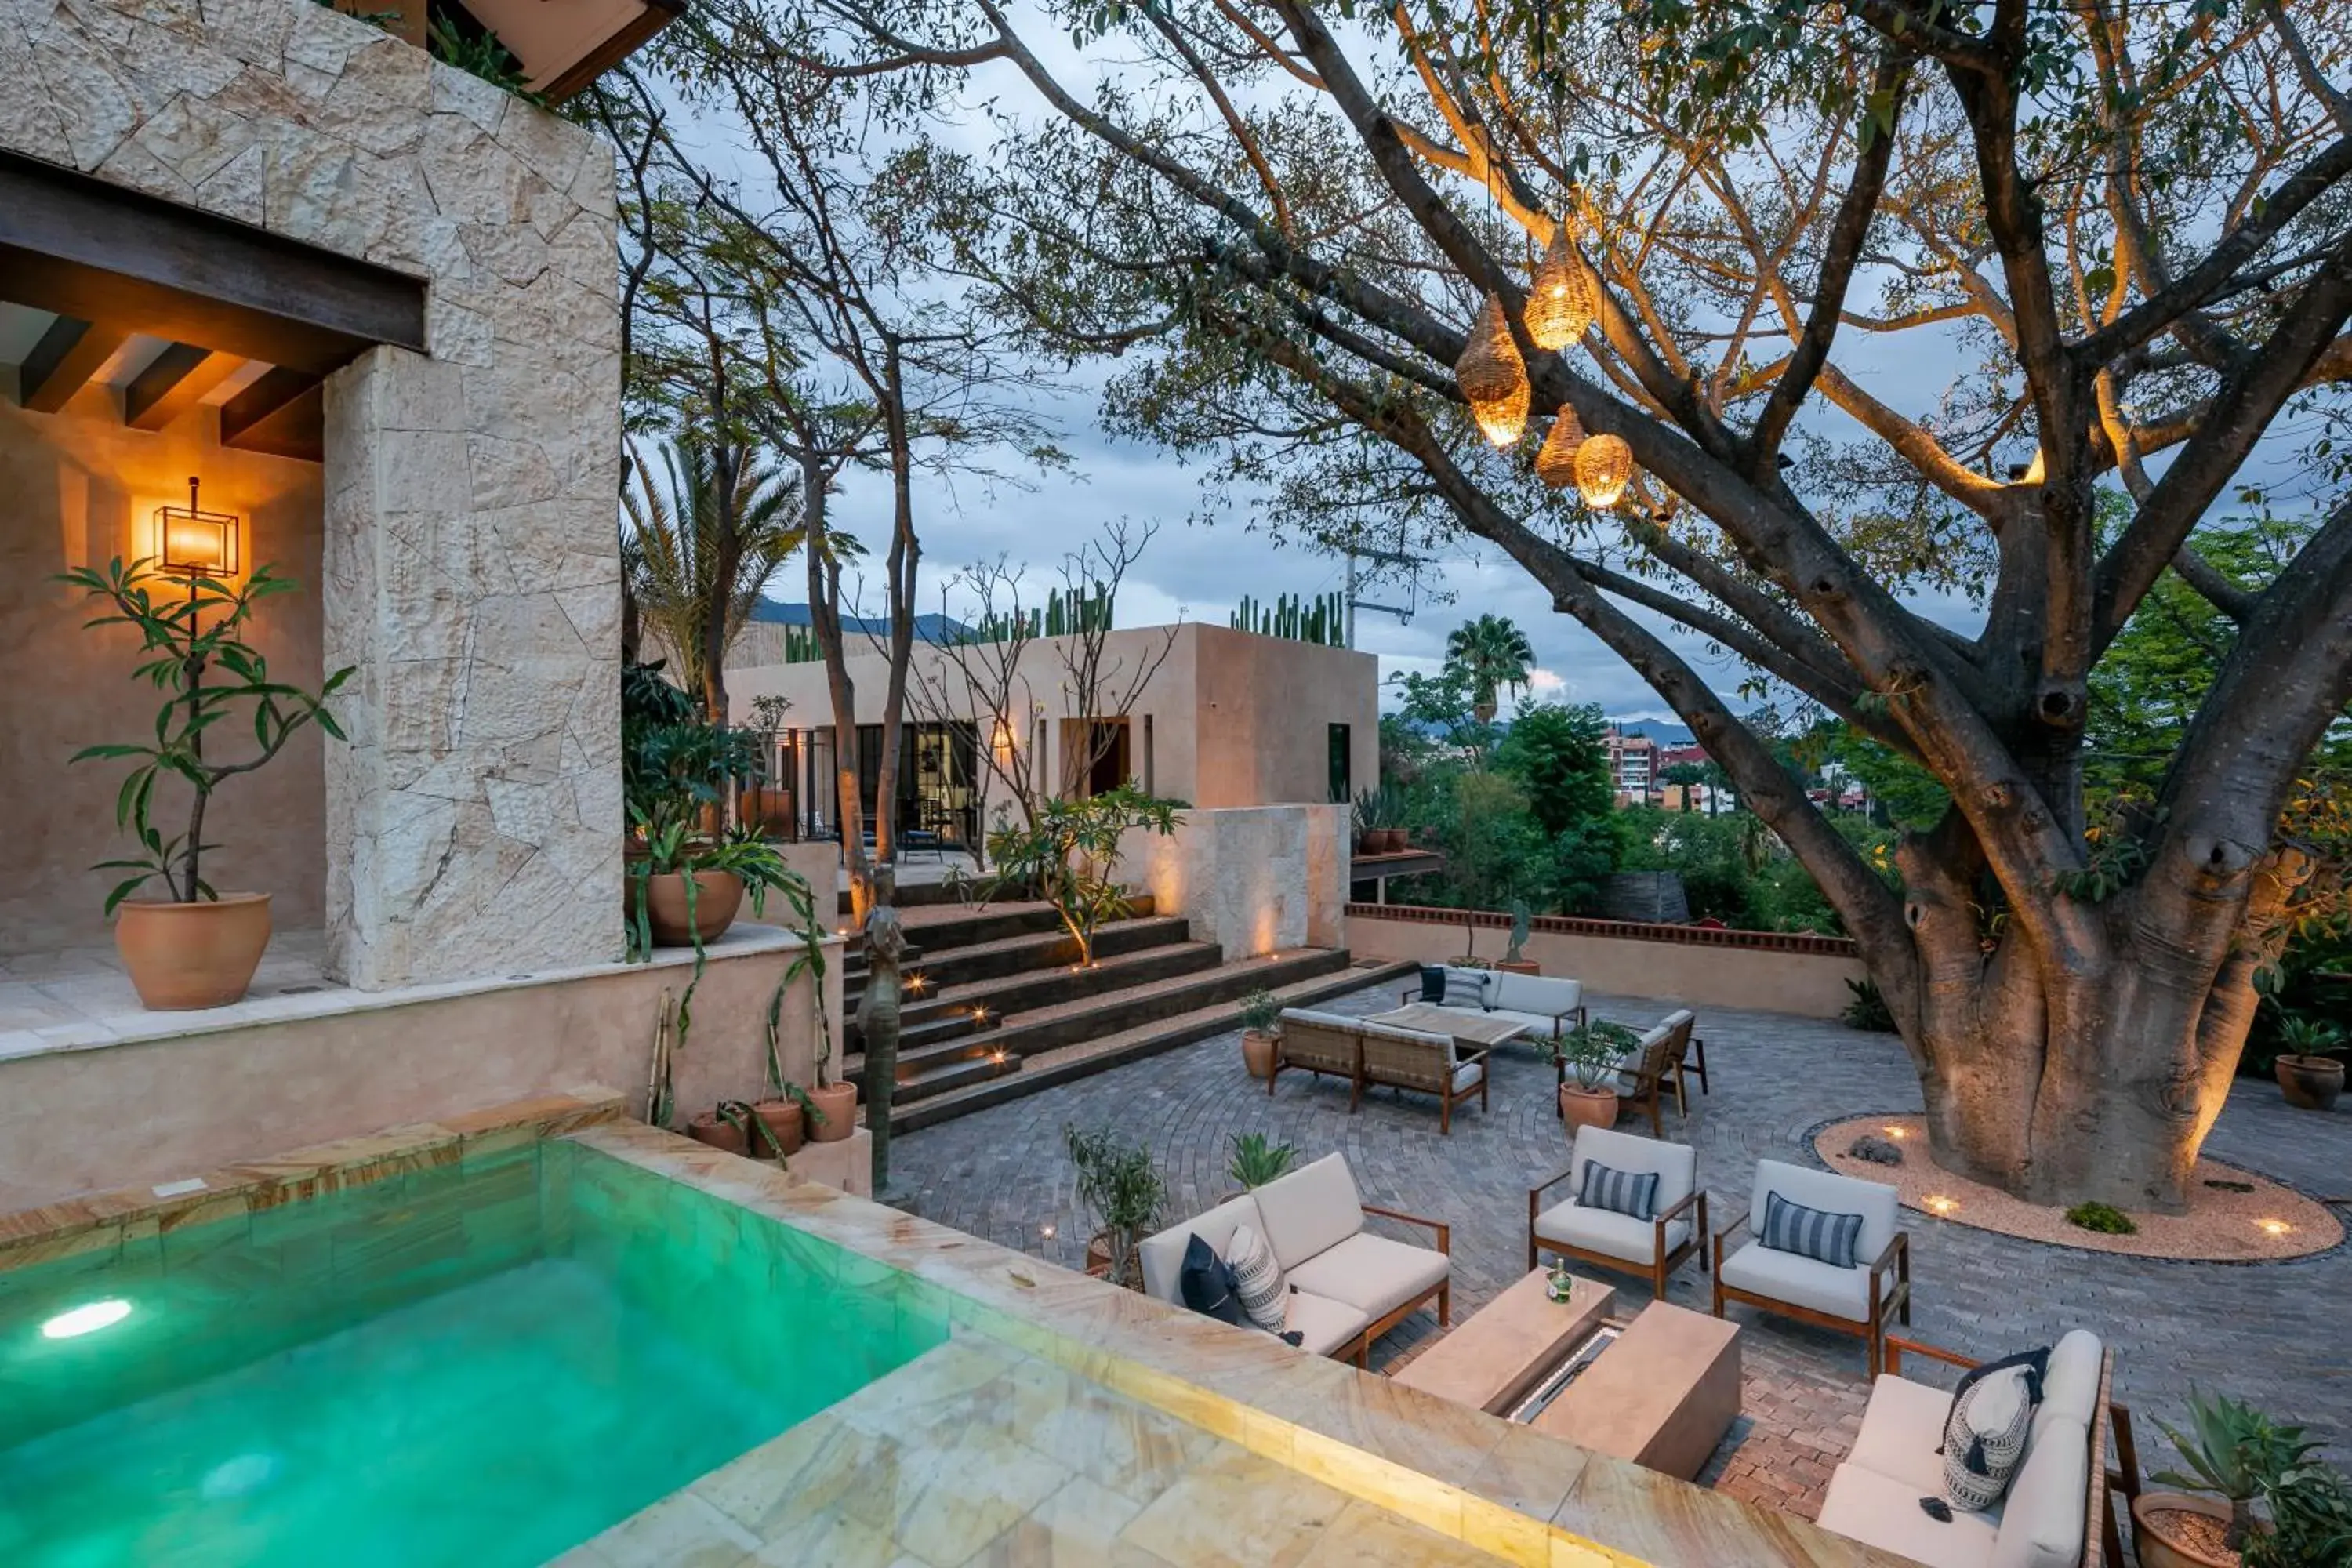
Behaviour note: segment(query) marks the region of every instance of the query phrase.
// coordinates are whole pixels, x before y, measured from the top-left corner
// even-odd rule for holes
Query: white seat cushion
[[[1255,1190],[1253,1194],[1263,1220],[1259,1227],[1271,1245],[1286,1274],[1361,1230],[1364,1216],[1357,1189],[1344,1156],[1335,1152]]]
[[[1874,1383],[1862,1427],[1845,1463],[1862,1466],[1914,1489],[1918,1495],[1940,1495],[1943,1488],[1943,1461],[1937,1452],[1953,1397],[1948,1391],[1912,1382],[1894,1374],[1881,1374]]]
[[[1452,1074],[1452,1090],[1458,1095],[1477,1086],[1485,1076],[1485,1063],[1481,1061],[1468,1061],[1455,1063]]]
[[[1447,1279],[1451,1264],[1445,1254],[1360,1231],[1288,1271],[1286,1279],[1301,1291],[1339,1301],[1375,1320],[1412,1301]]]
[[[2053,1413],[2061,1414],[2087,1427],[2095,1408],[2105,1349],[2096,1335],[2082,1330],[2074,1330],[2063,1336],[2053,1347],[2043,1381],[2042,1401],[2036,1420],[2049,1418]]]
[[[1654,1223],[1611,1211],[1581,1207],[1571,1200],[1553,1205],[1538,1217],[1534,1229],[1538,1240],[1591,1250],[1645,1267],[1653,1265],[1656,1234]],[[1692,1226],[1686,1219],[1678,1218],[1666,1225],[1667,1251],[1676,1250],[1689,1238]]]
[[[1483,1015],[1489,1022],[1499,1020],[1516,1023],[1521,1025],[1530,1037],[1548,1038],[1553,1034],[1555,1022],[1554,1016],[1498,1007]]]
[[[1834,1470],[1818,1521],[1823,1528],[1933,1568],[1992,1568],[1999,1526],[1996,1514],[1955,1511],[1949,1523],[1930,1519],[1918,1506],[1921,1497],[1940,1497],[1940,1485],[1927,1490],[1850,1461]]]
[[[1226,1256],[1234,1232],[1244,1223],[1264,1233],[1266,1228],[1254,1196],[1245,1194],[1229,1200],[1194,1218],[1143,1239],[1138,1246],[1147,1295],[1172,1303],[1181,1300],[1180,1275],[1188,1238],[1196,1234],[1222,1258]]]
[[[1348,1304],[1303,1291],[1292,1291],[1286,1298],[1285,1331],[1302,1333],[1299,1348],[1316,1355],[1327,1355],[1353,1341],[1371,1321],[1370,1315]]]
[[[1841,1269],[1798,1254],[1769,1249],[1751,1240],[1723,1261],[1720,1276],[1723,1285],[1775,1300],[1804,1307],[1858,1324],[1868,1321],[1868,1269],[1862,1268]]]
[[[2076,1568],[2082,1558],[2086,1531],[2089,1444],[2087,1426],[2061,1412],[2048,1424],[2038,1422],[2025,1458],[2000,1508],[1998,1541],[1991,1558],[1991,1568]]]
[[[1491,1009],[1540,1016],[1548,1034],[1553,1019],[1573,1012],[1581,1005],[1581,984],[1572,979],[1496,972],[1489,984],[1486,1000]]]

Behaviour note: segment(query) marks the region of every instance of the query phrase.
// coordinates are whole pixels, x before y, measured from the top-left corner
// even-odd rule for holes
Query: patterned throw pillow
[[[1236,1227],[1229,1242],[1225,1262],[1233,1274],[1244,1310],[1255,1324],[1276,1333],[1285,1328],[1284,1276],[1265,1237],[1253,1227],[1245,1225]]]
[[[1945,1431],[1944,1481],[1946,1495],[1955,1508],[1980,1512],[2001,1501],[2022,1460],[2034,1411],[2029,1370],[2017,1366],[1975,1383],[1956,1400]]]
[[[1981,1363],[1966,1371],[1954,1385],[1952,1404],[1948,1407],[1946,1426],[1948,1430],[1953,1412],[1961,1400],[1978,1382],[2013,1369],[2022,1369],[2025,1373],[2028,1403],[2037,1408],[2042,1402],[2052,1347],[2042,1348]],[[1937,1452],[1940,1456],[1946,1452],[1945,1445],[1939,1444]]]
[[[1863,1215],[1814,1210],[1785,1200],[1777,1193],[1768,1193],[1764,1226],[1758,1240],[1768,1248],[1794,1253],[1847,1269],[1857,1266],[1857,1249]]]
[[[1180,1293],[1184,1304],[1193,1310],[1238,1327],[1249,1322],[1234,1286],[1234,1272],[1197,1234],[1190,1237],[1180,1268]]]
[[[1576,1200],[1579,1206],[1617,1212],[1645,1222],[1654,1218],[1659,1177],[1655,1173],[1621,1172],[1595,1161],[1587,1160]]]

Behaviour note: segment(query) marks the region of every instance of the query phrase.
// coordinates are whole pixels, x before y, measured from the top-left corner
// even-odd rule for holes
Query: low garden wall
[[[614,964],[516,980],[457,983],[392,993],[338,992],[283,998],[306,1016],[207,1027],[201,1014],[148,1016],[183,1026],[145,1038],[0,1060],[0,1214],[94,1190],[166,1183],[292,1149],[595,1085],[622,1091],[631,1115],[645,1115],[656,1017],[666,991],[675,999],[691,976],[691,953],[666,950],[652,963]],[[694,996],[691,1032],[672,1062],[678,1115],[734,1098],[758,1099],[766,1080],[764,1020],[778,978],[800,947],[797,935],[740,924],[714,948]],[[813,1075],[817,1034],[808,976],[788,987],[779,1013],[780,1052],[787,1077],[805,1085]],[[826,1001],[839,1050],[840,943],[827,941]],[[803,1173],[838,1184],[849,1173],[823,1160]]]
[[[1696,1007],[1728,1006],[1833,1018],[1853,997],[1846,983],[1866,975],[1850,939],[1558,917],[1536,917],[1523,955],[1539,964],[1544,974],[1577,979],[1591,990],[1658,998]],[[1501,957],[1512,920],[1508,914],[1411,906],[1353,903],[1347,909],[1347,945],[1356,956],[1431,963],[1456,960],[1465,952],[1465,923],[1475,926],[1475,954],[1485,959]]]

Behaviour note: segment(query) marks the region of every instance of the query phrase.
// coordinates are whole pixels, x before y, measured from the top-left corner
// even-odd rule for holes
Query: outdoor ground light
[[[154,554],[163,572],[193,579],[199,577],[223,578],[235,575],[239,568],[239,519],[234,514],[204,510],[200,504],[198,478],[190,476],[187,506],[164,505],[154,513]]]
[[[56,1315],[43,1323],[40,1331],[44,1338],[55,1340],[75,1338],[118,1323],[130,1315],[132,1309],[128,1301],[119,1299],[110,1299],[86,1304]]]

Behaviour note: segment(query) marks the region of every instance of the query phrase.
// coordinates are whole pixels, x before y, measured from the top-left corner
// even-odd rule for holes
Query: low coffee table
[[[1499,1415],[1517,1404],[1576,1347],[1599,1328],[1614,1302],[1613,1288],[1576,1278],[1569,1303],[1555,1303],[1547,1297],[1547,1270],[1536,1269],[1511,1286],[1393,1374],[1394,1383]]]
[[[1667,1303],[1653,1301],[1531,1424],[1539,1430],[1687,1480],[1696,1478],[1740,1412],[1741,1362],[1735,1324]]]
[[[1363,1021],[1446,1036],[1478,1046],[1493,1047],[1528,1032],[1525,1023],[1423,1003],[1412,1003],[1391,1010],[1365,1016]]]

